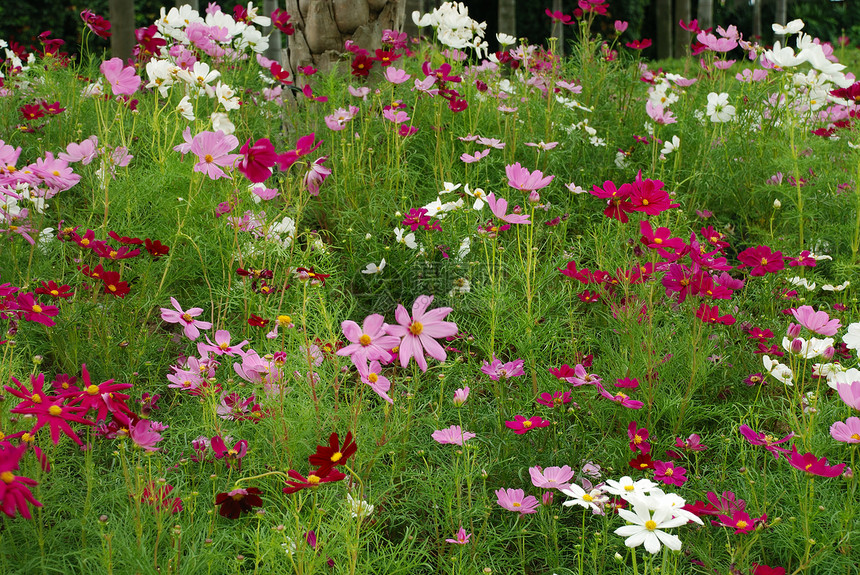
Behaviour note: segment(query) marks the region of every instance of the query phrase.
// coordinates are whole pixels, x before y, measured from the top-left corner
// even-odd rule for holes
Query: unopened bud
[[[787,332],[788,337],[792,338],[796,338],[800,335],[802,326],[800,324],[790,323]]]
[[[777,209],[781,208],[781,201],[780,203],[779,199],[775,199],[773,205],[774,208]]]

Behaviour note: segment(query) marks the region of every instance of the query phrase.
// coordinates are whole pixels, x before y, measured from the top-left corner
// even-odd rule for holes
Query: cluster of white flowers
[[[223,46],[231,46],[240,52],[249,47],[255,52],[262,53],[267,49],[269,44],[268,37],[264,37],[259,29],[244,22],[234,20],[232,16],[220,10],[207,11],[205,19],[189,5],[184,5],[179,8],[174,7],[167,11],[162,6],[159,19],[154,21],[159,33],[165,38],[171,38],[183,44],[189,43],[188,27],[196,24],[219,29],[216,42]],[[250,2],[246,9],[249,18],[252,23],[265,27],[271,25],[271,18],[258,15],[259,9]]]
[[[437,39],[444,45],[450,48],[461,50],[468,48],[475,48],[479,57],[487,52],[488,44],[484,39],[487,23],[483,22],[478,22],[469,17],[467,7],[461,2],[446,2],[429,13],[421,15],[418,11],[412,13],[413,20],[418,27],[432,26],[436,31]]]

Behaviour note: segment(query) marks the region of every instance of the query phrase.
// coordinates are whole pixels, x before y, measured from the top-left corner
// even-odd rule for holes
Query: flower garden
[[[0,40],[0,505],[0,573],[300,573],[746,574],[857,573],[860,515],[855,468],[860,440],[860,150],[860,84],[845,64],[854,50],[804,33],[802,20],[773,26],[780,40],[768,47],[743,38],[734,26],[701,31],[696,21],[679,23],[692,37],[688,58],[655,65],[639,56],[651,41],[631,38],[603,0],[581,0],[573,16],[546,11],[574,34],[568,46],[540,46],[499,34],[500,51],[490,53],[484,26],[453,2],[414,17],[422,38],[386,29],[374,51],[349,43],[333,70],[287,69],[266,57],[265,25],[290,35],[294,23],[285,11],[172,8],[138,34],[132,62],[86,50],[87,41],[110,34],[110,22],[89,11],[82,12],[83,52],[72,58],[48,31],[33,48]]]

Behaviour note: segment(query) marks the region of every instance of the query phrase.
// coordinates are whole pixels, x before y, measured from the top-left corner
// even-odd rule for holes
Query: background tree
[[[713,27],[714,23],[713,17],[714,11],[713,0],[699,0],[697,10],[698,28],[705,29]]]
[[[516,12],[517,6],[516,0],[498,0],[498,17],[497,21],[498,27],[498,32],[510,35],[517,38]],[[487,37],[488,42],[492,42],[493,38]]]
[[[132,51],[136,43],[134,32],[135,30],[135,9],[134,0],[109,0],[109,19],[112,25],[111,30],[112,34],[111,39],[111,51],[112,57],[118,57],[125,61],[131,57]]]
[[[673,53],[675,58],[680,58],[685,56],[687,48],[690,44],[690,33],[684,30],[678,26],[678,21],[681,20],[688,23],[691,19],[691,4],[690,0],[675,0],[675,12],[672,21],[672,26],[675,36],[674,48]]]
[[[674,22],[672,10],[672,0],[656,0],[656,32],[655,36],[657,53],[656,55],[658,59],[666,59],[672,57],[672,35],[676,22]]]

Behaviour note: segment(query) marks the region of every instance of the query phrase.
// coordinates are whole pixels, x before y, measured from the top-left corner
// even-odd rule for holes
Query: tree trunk
[[[713,0],[699,0],[697,12],[698,27],[704,30],[713,27]]]
[[[564,56],[564,25],[559,21],[554,21],[552,29],[551,37],[556,40],[556,54],[560,56]],[[562,0],[553,0],[552,5],[552,12],[562,12],[563,8]]]
[[[179,8],[184,5],[190,5],[192,9],[199,11],[199,0],[175,0],[175,7]]]
[[[682,29],[678,25],[677,21],[682,19],[685,23],[691,20],[691,4],[690,0],[675,0],[675,14],[671,21],[672,27],[675,33],[674,58],[683,58],[686,54],[687,48],[690,43],[690,33]]]
[[[287,10],[294,22],[295,32],[289,39],[289,64],[293,72],[300,66],[313,65],[324,73],[338,64],[346,40],[351,40],[357,45],[371,52],[381,47],[381,36],[384,29],[402,30],[404,25],[406,0],[286,0]]]
[[[498,0],[498,18],[497,22],[498,28],[498,32],[512,36],[515,38],[517,37],[516,24],[516,0]]]
[[[414,11],[418,11],[422,15],[430,11],[431,5],[432,3],[427,0],[406,0],[405,11],[405,18],[403,31],[407,33],[410,38],[416,37],[420,34],[420,30],[414,22],[411,16]]]
[[[265,57],[276,61],[282,66],[285,62],[283,55],[281,31],[271,25],[263,28],[263,35],[269,34],[269,45],[265,52]],[[262,11],[262,16],[270,17],[272,12],[280,6],[278,0],[263,0]]]
[[[672,5],[672,0],[657,0],[656,11],[656,47],[658,59],[667,59],[672,57],[672,32],[673,28]]]
[[[112,57],[116,57],[121,58],[124,62],[130,59],[134,47],[136,43],[134,32],[135,16],[135,11],[134,0],[109,0],[109,17],[111,24],[111,51]]]
[[[775,17],[775,22],[783,26],[787,25],[787,0],[776,0]],[[779,34],[775,36],[777,40],[784,42],[786,36]]]
[[[755,40],[761,42],[762,38],[762,4],[763,0],[753,0],[754,4],[753,9],[753,36]]]

